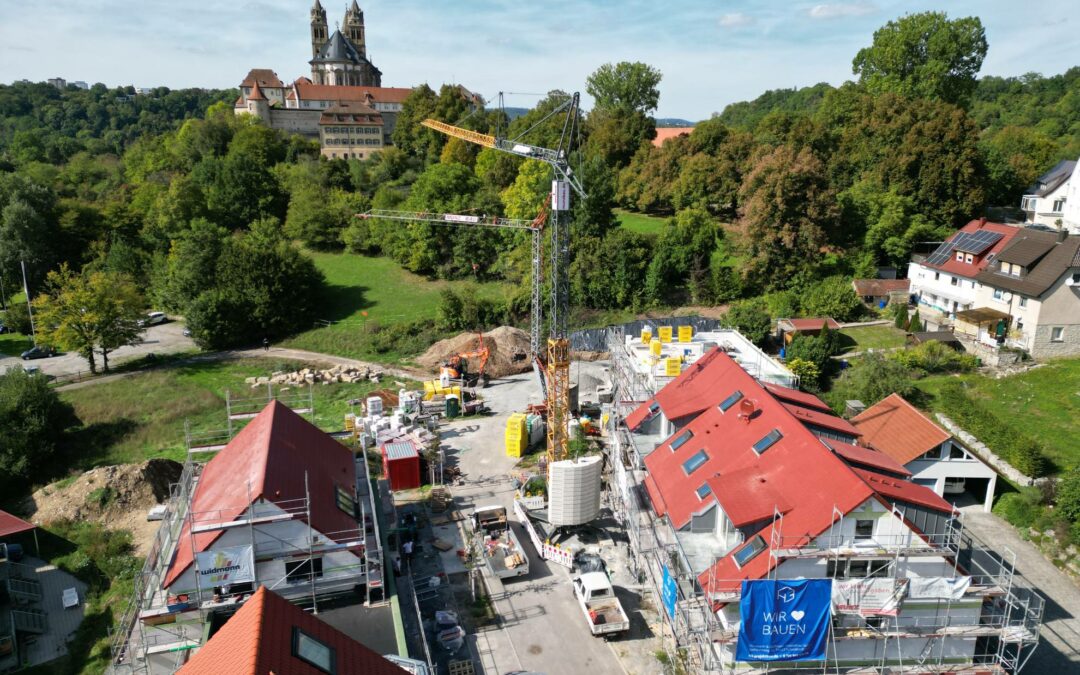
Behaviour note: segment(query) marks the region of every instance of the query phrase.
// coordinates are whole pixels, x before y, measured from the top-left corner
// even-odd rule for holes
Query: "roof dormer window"
[[[782,438],[782,434],[778,429],[774,429],[752,446],[754,450],[758,455],[762,454]]]
[[[740,390],[736,390],[719,404],[719,408],[721,412],[725,412],[742,399],[744,395]]]

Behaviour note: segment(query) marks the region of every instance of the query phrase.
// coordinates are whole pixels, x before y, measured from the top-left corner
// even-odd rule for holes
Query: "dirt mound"
[[[529,334],[516,328],[503,326],[487,332],[483,333],[483,340],[489,351],[489,357],[485,370],[492,379],[525,372],[532,368],[529,360],[530,342]],[[440,341],[431,346],[424,354],[416,359],[419,364],[436,372],[447,359],[456,354],[473,351],[477,348],[477,333],[462,333],[457,336]],[[470,359],[470,365],[475,369],[478,363],[477,359]]]
[[[86,472],[73,479],[66,479],[37,490],[24,503],[22,510],[33,523],[40,525],[60,520],[94,520],[111,529],[126,529],[132,531],[134,544],[138,554],[144,554],[159,523],[146,521],[147,512],[168,497],[170,485],[178,480],[182,471],[182,465],[171,460],[153,459],[142,464],[120,465],[101,467]]]

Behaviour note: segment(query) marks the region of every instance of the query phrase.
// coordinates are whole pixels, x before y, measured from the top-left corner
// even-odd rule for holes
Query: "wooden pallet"
[[[474,665],[473,665],[472,661],[451,661],[448,665],[448,671],[449,675],[475,675]]]

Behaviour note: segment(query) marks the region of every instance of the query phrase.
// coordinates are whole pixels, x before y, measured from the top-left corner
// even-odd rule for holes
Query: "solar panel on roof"
[[[1002,238],[1002,234],[985,230],[981,230],[973,233],[961,233],[957,235],[953,242],[954,250],[958,250],[971,253],[975,255],[980,255]]]
[[[950,258],[954,245],[952,241],[947,241],[940,246],[925,260],[925,264],[932,265],[939,265],[944,263]]]

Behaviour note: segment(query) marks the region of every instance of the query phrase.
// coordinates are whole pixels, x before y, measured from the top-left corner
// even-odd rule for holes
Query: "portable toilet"
[[[459,417],[461,414],[461,400],[459,395],[447,395],[445,399],[445,416],[449,419],[453,419]]]
[[[421,484],[420,471],[420,457],[418,449],[413,441],[407,438],[399,438],[387,442],[382,446],[383,468],[383,473],[387,478],[392,491],[406,490],[418,488]]]

